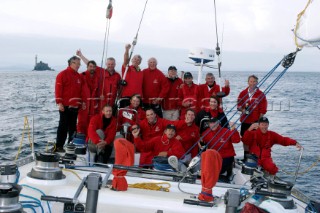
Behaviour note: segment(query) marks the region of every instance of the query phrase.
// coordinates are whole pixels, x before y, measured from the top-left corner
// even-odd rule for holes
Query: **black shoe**
[[[54,148],[53,152],[64,153],[65,153],[65,149],[64,151],[63,147],[55,147],[55,150]]]

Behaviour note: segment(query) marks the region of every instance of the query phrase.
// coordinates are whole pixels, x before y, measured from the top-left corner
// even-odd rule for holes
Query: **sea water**
[[[18,148],[22,141],[21,157],[30,153],[30,147],[29,143],[32,139],[32,131],[34,135],[35,149],[38,150],[45,149],[47,142],[55,140],[59,117],[58,109],[55,103],[54,94],[54,85],[56,76],[58,72],[47,71],[39,72],[10,72],[2,71],[0,85],[0,157],[1,161],[11,160],[16,156]],[[320,110],[319,106],[320,100],[320,73],[298,72],[292,72],[288,71],[277,83],[267,95],[268,103],[268,111],[266,115],[269,119],[270,123],[269,129],[275,131],[280,134],[286,136],[296,139],[305,149],[303,155],[300,168],[300,173],[297,179],[296,187],[308,195],[319,200],[320,200],[320,187],[319,183],[320,179],[319,164],[315,165],[310,171],[305,171],[315,162],[319,162],[320,142]],[[224,109],[227,114],[227,117],[233,121],[237,121],[239,117],[234,106],[240,92],[247,87],[247,79],[249,75],[254,74],[258,76],[260,81],[267,73],[261,72],[233,72],[229,71],[223,73],[221,80],[222,86],[227,78],[230,82],[231,90],[230,95],[224,98]],[[293,173],[295,172],[299,158],[300,153],[294,146],[286,147],[276,145],[272,149],[272,155],[275,162],[281,170],[277,175],[289,181],[294,181]],[[275,73],[259,88],[263,91],[279,73]],[[195,71],[193,79],[197,79]],[[218,76],[216,74],[216,81],[219,82]],[[28,131],[28,124],[31,129],[31,131]]]

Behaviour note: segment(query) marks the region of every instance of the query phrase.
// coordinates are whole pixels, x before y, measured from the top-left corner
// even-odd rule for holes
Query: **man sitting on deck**
[[[137,148],[142,151],[146,152],[148,151],[152,152],[153,158],[157,156],[164,157],[176,156],[177,158],[181,158],[183,155],[185,151],[179,140],[178,141],[175,137],[176,132],[176,128],[174,125],[170,124],[168,125],[167,125],[163,135],[162,136],[158,136],[153,138],[148,141],[144,141],[139,137],[140,129],[138,125],[134,125],[132,128],[132,133],[134,137],[134,142]]]
[[[91,157],[90,161],[93,161],[102,163],[106,163],[109,159],[112,152],[113,147],[113,143],[116,133],[116,119],[112,115],[112,107],[108,105],[105,105],[102,110],[101,114],[96,115],[91,119],[88,130],[88,145]]]
[[[275,132],[268,130],[269,125],[269,121],[266,117],[262,117],[259,119],[259,123],[255,123],[251,125],[244,135],[242,139],[243,143],[249,146],[249,152],[255,154],[258,158],[258,164],[268,172],[272,175],[274,175],[278,172],[278,168],[273,161],[271,155],[271,149],[274,144],[279,144],[284,146],[295,145],[300,151],[301,145],[297,141],[288,137],[284,137],[280,135]]]

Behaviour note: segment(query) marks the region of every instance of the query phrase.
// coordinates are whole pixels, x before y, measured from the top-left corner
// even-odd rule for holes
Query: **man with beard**
[[[82,84],[82,88],[81,89],[83,102],[82,106],[79,110],[78,114],[77,133],[81,133],[82,134],[87,135],[88,126],[90,121],[91,117],[99,113],[98,104],[99,94],[98,90],[99,84],[98,85],[99,77],[96,71],[96,62],[94,61],[88,61],[87,66],[87,71],[81,73]]]

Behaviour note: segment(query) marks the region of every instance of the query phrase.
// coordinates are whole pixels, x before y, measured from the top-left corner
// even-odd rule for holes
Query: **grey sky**
[[[100,64],[102,55],[103,41],[106,24],[105,12],[108,2],[99,0],[57,0],[53,1],[45,0],[2,0],[0,10],[0,45],[0,69],[32,69],[34,62],[34,55],[38,53],[39,59],[46,62],[55,69],[61,69],[66,66],[66,59],[74,54],[76,49],[80,48],[87,57],[95,60]],[[307,1],[275,0],[217,0],[219,37],[222,47],[222,54],[223,70],[269,70],[286,54],[296,49],[291,29],[294,28],[297,15],[304,7]],[[149,0],[141,27],[135,52],[141,54],[143,58],[142,68],[146,66],[147,59],[153,56],[158,58],[160,68],[164,70],[174,63],[178,68],[188,70],[196,70],[192,65],[186,64],[188,49],[195,47],[215,48],[216,40],[214,25],[214,15],[213,0]],[[116,57],[119,70],[122,62],[122,56],[125,43],[131,43],[137,31],[145,0],[113,0],[114,8],[110,31],[108,55]],[[315,48],[304,48],[298,56],[292,70],[303,71],[320,71],[319,55],[320,51]],[[81,69],[86,69],[83,65]]]

